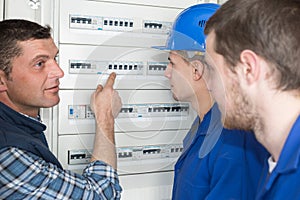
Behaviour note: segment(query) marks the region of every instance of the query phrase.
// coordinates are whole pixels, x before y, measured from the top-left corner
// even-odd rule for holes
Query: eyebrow
[[[44,58],[48,59],[51,57],[49,55],[41,54],[36,56],[31,60],[36,60],[40,58]],[[59,55],[59,51],[58,49],[54,57],[58,56]]]

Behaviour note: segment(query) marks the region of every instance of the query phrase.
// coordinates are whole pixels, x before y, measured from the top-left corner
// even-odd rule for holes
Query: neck
[[[201,120],[203,119],[205,115],[212,107],[214,103],[213,99],[211,97],[210,93],[206,90],[207,91],[202,91],[197,93],[194,97],[191,102],[191,104],[193,108],[197,113]]]
[[[272,95],[263,102],[259,108],[255,108],[258,110],[259,116],[256,120],[256,124],[254,130],[256,137],[265,147],[271,154],[273,159],[277,162],[279,158],[284,145],[286,140],[295,121],[298,117],[300,113],[300,100],[299,96],[293,95],[287,92],[279,92]]]
[[[38,116],[39,112],[39,108],[35,108],[29,107],[20,106],[11,102],[12,101],[5,101],[2,99],[1,98],[1,102],[4,104],[17,112],[24,114],[31,117],[36,118]]]

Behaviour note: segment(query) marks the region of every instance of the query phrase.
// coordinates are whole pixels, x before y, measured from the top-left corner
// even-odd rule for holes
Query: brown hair
[[[33,39],[47,39],[51,37],[51,29],[48,25],[44,27],[34,22],[29,21],[20,19],[12,19],[8,20],[0,21],[0,70],[4,71],[7,77],[12,69],[11,63],[14,58],[19,56],[22,54],[22,50],[18,44],[18,42]]]
[[[273,79],[276,81],[276,88],[284,90],[300,90],[300,4],[300,0],[229,0],[208,20],[205,29],[206,35],[213,31],[216,35],[214,49],[217,53],[222,55],[227,63],[231,66],[235,66],[240,60],[240,54],[243,50],[248,49],[253,51],[264,59],[273,66],[277,76]]]

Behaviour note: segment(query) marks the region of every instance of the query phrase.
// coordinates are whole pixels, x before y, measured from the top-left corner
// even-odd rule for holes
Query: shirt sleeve
[[[91,162],[83,171],[82,175],[74,173],[68,170],[63,170],[51,163],[46,162],[39,157],[31,153],[15,148],[8,148],[0,150],[0,199],[20,199],[24,198],[29,199],[91,199],[95,200],[99,199],[103,200],[110,199],[120,199],[121,192],[122,190],[119,181],[117,173],[110,165],[100,161]]]

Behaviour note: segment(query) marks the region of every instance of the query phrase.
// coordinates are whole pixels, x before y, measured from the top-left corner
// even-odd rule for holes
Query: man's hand
[[[91,161],[97,160],[101,160],[109,164],[116,169],[116,156],[115,151],[114,128],[114,118],[116,118],[119,113],[122,106],[121,99],[117,91],[113,89],[114,82],[116,77],[116,73],[111,73],[107,81],[105,86],[99,85],[96,90],[91,96],[91,108],[95,115],[96,125],[96,132],[95,136],[94,147],[92,156]]]
[[[113,89],[113,85],[116,77],[116,73],[111,73],[107,80],[106,84],[103,88],[103,86],[99,84],[96,90],[91,96],[91,108],[95,115],[97,125],[98,125],[101,130],[105,133],[108,131],[113,131],[114,120],[120,112],[122,104],[121,99],[117,91]]]

